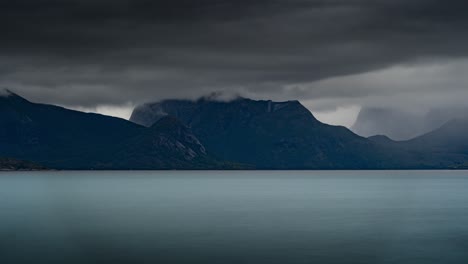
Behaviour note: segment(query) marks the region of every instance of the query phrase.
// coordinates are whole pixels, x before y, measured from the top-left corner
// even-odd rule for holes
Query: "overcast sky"
[[[6,87],[34,101],[58,104],[79,109],[91,110],[126,117],[133,105],[143,102],[171,98],[194,98],[215,91],[255,98],[279,100],[298,99],[319,116],[331,122],[349,124],[362,105],[386,105],[421,109],[436,105],[464,104],[468,94],[468,14],[468,0],[214,0],[17,0],[1,2],[0,7],[0,87]]]

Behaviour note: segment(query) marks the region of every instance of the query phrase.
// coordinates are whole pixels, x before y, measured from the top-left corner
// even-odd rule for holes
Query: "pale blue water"
[[[468,172],[444,171],[383,171],[297,172],[281,171],[277,172],[46,172],[0,173],[0,263],[230,263],[322,263],[390,263],[427,264],[468,263]]]

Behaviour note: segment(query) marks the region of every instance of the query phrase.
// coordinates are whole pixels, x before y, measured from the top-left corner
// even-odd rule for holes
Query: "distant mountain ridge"
[[[365,108],[361,109],[357,118],[357,119],[351,128],[352,131],[362,136],[367,137],[378,135],[384,135],[394,140],[407,140],[421,135],[430,131],[436,127],[431,127],[425,123],[424,116],[423,114],[408,112],[399,109],[383,108]]]
[[[462,119],[455,119],[446,123],[439,128],[413,139],[405,141],[394,141],[385,136],[373,136],[368,139],[375,142],[388,151],[398,151],[402,156],[397,157],[411,161],[411,168],[418,169],[464,169],[468,168],[468,119],[464,118]]]
[[[407,140],[412,139],[439,128],[447,122],[454,119],[462,118],[468,109],[462,107],[442,108],[434,108],[427,111],[415,112],[402,109],[379,107],[364,107],[360,111],[356,120],[351,129],[355,133],[362,136],[367,137],[378,135],[384,135],[394,140]]]

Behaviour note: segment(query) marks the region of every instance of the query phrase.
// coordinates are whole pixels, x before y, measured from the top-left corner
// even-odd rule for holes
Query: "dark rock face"
[[[142,133],[125,142],[124,146],[113,156],[114,166],[120,168],[137,167],[141,169],[150,169],[154,168],[165,169],[172,169],[176,168],[187,169],[192,169],[213,168],[220,165],[208,156],[205,148],[193,134],[189,128],[184,125],[176,118],[167,116],[161,119]]]
[[[381,165],[370,161],[375,159],[375,155],[368,155],[375,147],[372,141],[359,137],[344,127],[336,127],[322,124],[303,106],[297,101],[280,102],[264,101],[256,101],[248,99],[239,98],[229,102],[224,102],[201,99],[197,101],[171,100],[140,106],[135,109],[130,120],[136,123],[149,126],[165,116],[174,116],[192,129],[194,133],[206,147],[209,152],[221,159],[251,164],[258,168],[271,169],[364,168]]]
[[[122,119],[95,114],[84,113],[50,105],[45,105],[32,103],[10,92],[7,96],[0,96],[0,156],[10,157],[35,161],[50,168],[61,169],[177,169],[199,168],[200,163],[204,166],[215,164],[213,159],[209,158],[203,146],[187,127],[175,119],[162,120],[149,129]]]

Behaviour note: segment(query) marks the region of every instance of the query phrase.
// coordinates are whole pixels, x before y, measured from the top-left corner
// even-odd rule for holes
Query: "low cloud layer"
[[[415,102],[424,105],[453,103],[467,97],[468,45],[468,17],[466,13],[468,2],[460,0],[359,0],[256,0],[201,0],[197,1],[179,0],[164,1],[128,0],[99,1],[83,0],[18,0],[0,4],[0,27],[2,34],[0,45],[0,87],[7,87],[33,100],[87,109],[131,105],[147,101],[169,98],[193,98],[215,91],[276,100],[299,99],[306,102],[315,111],[329,111],[337,107],[350,107],[394,102],[411,105]]]

